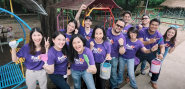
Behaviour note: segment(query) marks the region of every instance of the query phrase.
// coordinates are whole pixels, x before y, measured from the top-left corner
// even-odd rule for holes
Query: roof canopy
[[[101,4],[107,7],[114,8],[120,8],[121,9],[121,7],[120,7],[112,0],[61,0],[60,2],[56,4],[51,6],[52,7],[65,9],[78,10],[81,6],[83,4],[88,5],[86,6],[93,8],[91,7],[99,6]]]
[[[162,6],[166,6],[170,8],[185,8],[185,0],[167,0],[160,5]]]

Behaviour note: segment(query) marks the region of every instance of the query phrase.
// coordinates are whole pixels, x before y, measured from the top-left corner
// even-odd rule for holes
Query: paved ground
[[[185,89],[185,73],[184,69],[185,61],[184,52],[185,54],[185,41],[178,45],[176,49],[173,53],[167,55],[167,56],[163,62],[161,73],[157,83],[159,89]],[[138,86],[138,89],[152,89],[151,85],[149,84],[150,78],[148,75],[148,72],[149,68],[146,70],[147,74],[145,75],[138,75],[140,76],[136,77],[136,81]],[[128,84],[121,88],[122,89],[133,89],[130,87],[130,83],[128,83]]]

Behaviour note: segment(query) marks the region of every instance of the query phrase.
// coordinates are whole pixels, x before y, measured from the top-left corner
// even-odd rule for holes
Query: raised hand
[[[124,40],[122,39],[124,38],[120,38],[118,41],[119,45],[123,45]]]
[[[49,36],[46,41],[46,38],[44,37],[45,44],[46,54],[47,54],[50,44],[49,41]]]
[[[158,44],[157,44],[155,45],[151,48],[151,50],[152,52],[157,50],[158,48]]]
[[[111,56],[106,56],[106,60],[111,60],[112,59]]]
[[[75,30],[74,34],[78,34],[78,29],[75,29]]]
[[[11,41],[10,43],[9,41],[9,46],[12,48],[18,48],[16,47],[20,44],[15,41]]]
[[[84,10],[85,9],[88,7],[84,4],[82,4],[80,9]]]
[[[150,43],[154,43],[159,39],[161,38],[156,38],[156,35],[155,37],[150,39]]]
[[[93,48],[94,46],[94,42],[92,40],[90,43],[90,48]]]

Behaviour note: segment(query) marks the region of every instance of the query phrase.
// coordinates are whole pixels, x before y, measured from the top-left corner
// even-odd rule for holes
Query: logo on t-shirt
[[[150,38],[146,37],[146,41],[150,41]]]
[[[166,42],[165,47],[169,47],[171,45],[167,43]]]
[[[84,63],[84,59],[80,58],[79,59],[75,59],[75,64],[83,64]]]
[[[31,56],[31,61],[32,59],[34,63],[35,62],[41,61],[40,55],[36,57],[35,56]]]
[[[111,45],[115,42],[111,39],[110,40],[108,36],[107,38]]]
[[[93,53],[97,53],[101,54],[102,50],[101,48],[97,48],[93,47]]]
[[[58,57],[58,61],[62,62],[61,63],[68,57],[65,55],[61,56],[63,57]]]
[[[126,47],[126,49],[134,50],[132,49],[136,48],[132,45],[127,44]]]
[[[69,42],[71,40],[68,38],[66,38],[66,41]]]
[[[124,34],[127,34],[127,30],[122,30],[123,35]]]
[[[84,34],[85,35],[85,39],[88,41],[91,37],[88,36]]]

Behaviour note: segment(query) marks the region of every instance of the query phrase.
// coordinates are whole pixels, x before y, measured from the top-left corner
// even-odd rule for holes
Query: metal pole
[[[146,13],[147,8],[148,4],[148,1],[150,0],[147,0],[146,6],[145,9],[145,15]]]

